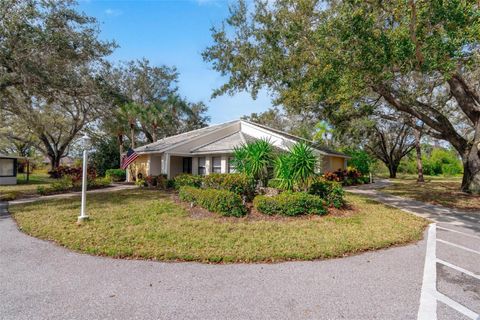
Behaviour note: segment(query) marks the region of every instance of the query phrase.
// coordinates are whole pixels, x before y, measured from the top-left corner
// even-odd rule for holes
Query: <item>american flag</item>
[[[125,169],[133,162],[138,158],[138,155],[133,149],[129,148],[126,155],[123,156],[121,165],[121,169]]]

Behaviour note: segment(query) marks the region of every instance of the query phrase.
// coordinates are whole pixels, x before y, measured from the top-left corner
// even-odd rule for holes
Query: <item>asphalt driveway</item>
[[[0,218],[0,319],[220,319],[416,319],[418,310],[424,265],[425,242],[339,259],[308,262],[292,262],[273,264],[250,264],[210,265],[194,263],[170,263],[118,260],[74,253],[49,242],[36,239],[21,233],[12,219],[6,216]]]

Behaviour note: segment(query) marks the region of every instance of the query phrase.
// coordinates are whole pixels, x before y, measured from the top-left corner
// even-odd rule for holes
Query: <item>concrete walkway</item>
[[[465,211],[449,208],[439,205],[434,205],[389,194],[381,192],[381,189],[391,183],[387,180],[381,180],[376,183],[346,188],[347,191],[356,194],[367,196],[377,201],[403,210],[428,219],[438,223],[446,223],[466,228],[476,232],[480,232],[480,212]]]
[[[53,195],[43,196],[31,197],[7,202],[11,205],[19,204],[28,203],[44,200],[55,199],[59,199],[80,196],[82,192],[68,192],[70,193],[57,194]],[[138,188],[138,187],[134,185],[118,184],[113,184],[113,186],[111,187],[87,191],[87,194],[103,193]]]

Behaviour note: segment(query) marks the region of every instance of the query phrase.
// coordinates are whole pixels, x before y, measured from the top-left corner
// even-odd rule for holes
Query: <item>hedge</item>
[[[243,204],[242,199],[239,195],[227,190],[205,189],[201,189],[189,186],[182,186],[179,191],[179,198],[183,201],[191,202],[213,212],[219,213],[225,216],[231,216],[240,217],[246,214],[247,210]]]
[[[120,169],[108,169],[107,171],[106,169],[105,175],[107,178],[111,178],[112,181],[117,182],[125,181],[126,179],[126,170]]]
[[[255,197],[253,202],[255,209],[264,214],[271,215],[277,214],[289,216],[295,216],[305,214],[314,214],[321,215],[327,213],[325,202],[324,200],[317,196],[302,192],[285,192],[273,197],[260,195]]]
[[[173,179],[173,184],[175,189],[179,189],[184,186],[187,186],[194,187],[198,188],[202,186],[203,178],[204,177],[199,175],[185,174],[180,174]]]
[[[232,192],[246,197],[247,198],[251,198],[255,191],[255,183],[253,179],[244,174],[240,173],[232,173],[226,174],[212,173],[212,174],[205,176],[203,182],[203,187],[208,188],[222,190],[227,190]]]
[[[345,193],[343,188],[340,182],[330,181],[325,180],[320,178],[312,182],[307,193],[318,196],[322,198],[326,201],[329,206],[333,206],[336,208],[342,207],[345,203],[344,197]]]

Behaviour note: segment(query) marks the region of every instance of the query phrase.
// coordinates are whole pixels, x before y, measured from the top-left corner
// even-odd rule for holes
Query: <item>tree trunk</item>
[[[424,182],[423,169],[422,157],[421,148],[421,132],[416,129],[414,130],[415,142],[416,155],[417,169],[418,175],[417,182],[421,182],[422,183]]]
[[[392,162],[390,163],[386,163],[389,170],[389,178],[396,178],[396,176],[399,164],[397,164]]]
[[[59,167],[60,165],[61,156],[54,154],[49,154],[49,158],[51,163],[51,169],[53,170]]]
[[[130,129],[131,133],[131,148],[134,149],[135,147],[135,131],[133,126],[132,125]]]
[[[122,164],[123,150],[123,134],[118,134],[117,137],[117,141],[119,149],[119,156],[120,162],[119,160],[120,165]]]
[[[464,171],[461,190],[468,193],[475,194],[480,194],[480,142],[476,142],[467,152],[464,153],[463,159],[462,157],[463,163]]]

